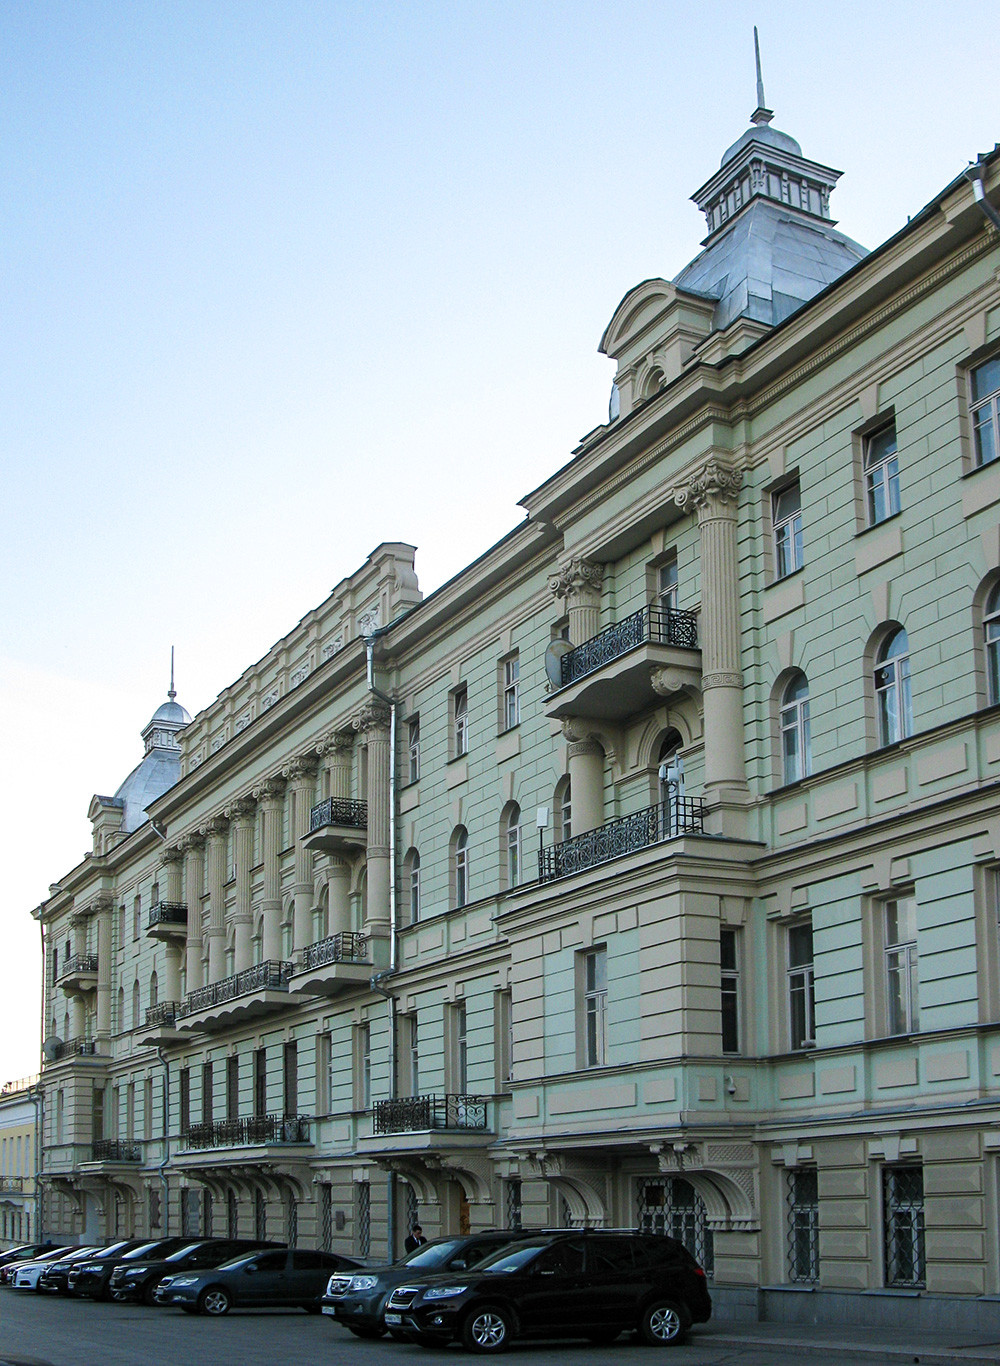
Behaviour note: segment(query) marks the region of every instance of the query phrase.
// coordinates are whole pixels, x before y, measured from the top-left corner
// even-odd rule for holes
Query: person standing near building
[[[423,1232],[421,1225],[415,1224],[413,1228],[404,1241],[404,1248],[406,1253],[411,1253],[428,1241]]]

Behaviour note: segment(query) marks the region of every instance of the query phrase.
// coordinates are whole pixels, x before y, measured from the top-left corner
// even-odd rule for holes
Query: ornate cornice
[[[692,474],[685,485],[674,490],[674,502],[683,511],[699,510],[712,504],[737,504],[743,479],[743,469],[717,457],[711,457]]]
[[[557,572],[548,578],[548,587],[556,597],[565,597],[575,594],[588,594],[598,596],[601,591],[605,568],[604,564],[590,561],[582,557],[571,557],[560,566]]]

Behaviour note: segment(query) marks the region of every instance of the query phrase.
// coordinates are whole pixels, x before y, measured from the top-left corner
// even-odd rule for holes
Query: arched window
[[[468,833],[464,826],[458,826],[455,831],[452,838],[453,886],[453,903],[455,908],[460,908],[466,905],[469,899],[469,862]]]
[[[899,628],[887,637],[879,648],[874,676],[879,745],[884,746],[895,743],[912,734],[912,712],[908,639],[905,629]]]
[[[502,871],[504,886],[509,889],[516,887],[521,880],[522,873],[521,864],[521,842],[520,807],[515,803],[510,803],[505,809],[501,823],[501,834],[503,867]]]
[[[569,775],[564,775],[557,784],[554,795],[555,829],[556,842],[561,842],[572,838],[571,781]]]
[[[420,856],[417,848],[410,848],[404,858],[404,871],[405,893],[409,908],[409,923],[414,924],[420,919]]]
[[[137,1029],[140,1024],[140,989],[138,979],[133,983],[132,996],[132,1028]]]
[[[983,615],[983,631],[987,681],[987,697],[989,706],[1000,703],[1000,581],[988,595]]]
[[[677,730],[670,730],[664,737],[658,749],[656,764],[656,799],[661,811],[664,835],[673,836],[681,833],[684,827],[683,817],[684,807],[684,776],[683,761],[680,754],[681,738]]]
[[[785,784],[795,782],[811,773],[811,753],[808,682],[804,674],[798,673],[789,681],[782,694],[779,719],[781,737],[782,779]]]
[[[154,1008],[158,1003],[158,978],[155,970],[151,973],[149,989],[149,1006]]]

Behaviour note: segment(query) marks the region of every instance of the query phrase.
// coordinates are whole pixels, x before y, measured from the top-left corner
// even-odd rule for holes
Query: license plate
[[[320,1308],[323,1315],[335,1316],[336,1312],[334,1307],[325,1305]]]
[[[402,1317],[400,1314],[392,1313],[385,1313],[385,1321],[388,1326],[400,1326],[402,1323]]]

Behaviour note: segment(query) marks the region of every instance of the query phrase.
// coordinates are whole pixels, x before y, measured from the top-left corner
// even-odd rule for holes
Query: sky
[[[139,733],[167,691],[170,647],[176,646],[178,699],[193,713],[206,705],[386,539],[413,542],[425,593],[451,576],[522,519],[517,500],[565,463],[578,438],[605,419],[614,366],[596,347],[619,299],[642,278],[675,276],[698,251],[705,223],[689,199],[747,125],[755,100],[752,25],[759,25],[767,103],[810,158],[845,170],[831,205],[842,232],[874,248],[1000,137],[996,90],[1000,21],[996,2],[676,3],[671,0],[367,0],[0,0],[0,624],[0,910],[7,975],[0,1001],[0,1082],[38,1069],[39,933],[29,913],[90,846],[90,795],[113,792],[142,755]]]

